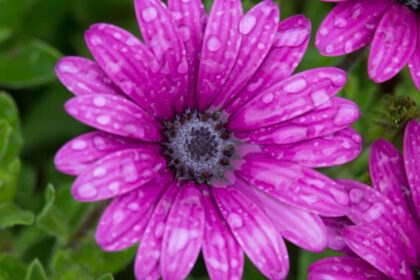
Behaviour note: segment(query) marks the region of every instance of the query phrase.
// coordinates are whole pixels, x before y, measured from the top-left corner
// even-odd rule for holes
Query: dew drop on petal
[[[250,33],[256,25],[257,19],[254,15],[245,15],[241,20],[239,26],[239,31],[244,35],[246,35]]]
[[[94,169],[93,174],[94,177],[102,177],[106,175],[106,169],[103,167],[98,167]]]
[[[243,220],[238,214],[232,213],[228,215],[228,221],[229,225],[233,228],[239,228],[243,226]]]
[[[94,187],[95,186],[89,183],[87,183],[80,186],[77,191],[78,195],[83,198],[91,198],[97,195],[97,189]]]
[[[100,115],[102,116],[98,116],[96,120],[98,124],[102,125],[106,125],[110,123],[111,119],[109,116],[105,115]]]
[[[324,103],[329,100],[329,96],[325,90],[320,90],[313,92],[311,95],[311,99],[314,105],[314,106],[318,106]]]
[[[93,104],[98,107],[102,107],[106,105],[106,100],[105,98],[101,96],[98,96],[93,99]]]
[[[142,11],[142,17],[144,21],[148,23],[151,22],[156,19],[158,14],[156,9],[154,7],[150,7],[145,9]]]
[[[376,202],[378,203],[375,203],[364,212],[364,218],[366,221],[367,222],[371,222],[377,219],[384,213],[385,209],[382,203]]]
[[[128,159],[126,159],[123,166],[122,175],[125,181],[129,183],[131,183],[137,180],[138,177],[137,170],[133,161],[134,160]]]
[[[82,150],[86,148],[87,146],[87,145],[86,141],[82,140],[77,140],[73,142],[71,146],[73,150]]]
[[[120,183],[118,182],[113,182],[108,185],[108,189],[113,193],[117,193],[119,191],[120,187]]]
[[[303,90],[307,87],[307,83],[305,79],[301,78],[298,78],[294,80],[289,82],[284,88],[285,91],[291,93],[297,93]]]
[[[220,49],[221,45],[222,45],[219,39],[215,36],[211,36],[208,40],[207,45],[207,47],[209,50],[214,52]]]

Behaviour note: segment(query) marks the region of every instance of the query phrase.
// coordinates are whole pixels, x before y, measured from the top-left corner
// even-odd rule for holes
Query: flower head
[[[329,258],[316,262],[311,266],[309,279],[322,279],[330,277],[338,279],[417,279],[420,275],[420,241],[418,237],[420,233],[420,171],[420,123],[413,119],[407,126],[404,141],[404,153],[403,157],[394,146],[384,140],[378,140],[372,147],[370,158],[370,171],[374,189],[357,182],[346,180],[340,181],[349,190],[350,204],[348,217],[351,221],[345,222],[341,220],[334,235],[340,234],[342,239],[350,252],[350,256]]]
[[[334,56],[348,54],[366,46],[371,43],[368,67],[369,76],[377,83],[386,81],[397,75],[408,63],[412,78],[418,89],[420,89],[420,0],[330,0],[330,2],[339,2],[322,23],[316,37],[316,45],[323,55]]]
[[[339,216],[345,214],[348,197],[341,186],[312,168],[331,166],[345,163],[356,157],[361,148],[359,135],[349,127],[360,115],[354,103],[335,96],[345,84],[346,74],[337,68],[319,68],[292,75],[304,54],[309,41],[310,23],[302,16],[295,16],[279,23],[279,9],[272,1],[263,1],[243,15],[240,0],[216,0],[207,19],[200,0],[170,0],[167,7],[155,0],[136,0],[135,5],[144,43],[126,31],[108,24],[93,25],[86,33],[87,44],[96,62],[76,57],[65,57],[57,64],[57,76],[77,96],[65,104],[66,111],[78,120],[99,130],[79,136],[66,144],[58,153],[55,160],[57,168],[65,173],[78,176],[71,191],[76,200],[88,202],[114,198],[98,223],[96,241],[105,251],[121,250],[140,242],[135,265],[137,279],[151,278],[184,279],[190,272],[201,249],[211,279],[241,279],[245,252],[262,273],[271,279],[285,278],[288,270],[288,257],[283,237],[308,250],[321,251],[326,245],[326,229],[318,215]]]

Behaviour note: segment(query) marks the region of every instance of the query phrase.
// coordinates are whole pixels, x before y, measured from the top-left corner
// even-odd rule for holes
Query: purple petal
[[[197,188],[193,183],[184,186],[174,201],[166,223],[162,244],[161,267],[162,275],[163,279],[185,279],[193,267],[200,251],[203,239],[205,215],[200,191]]]
[[[81,57],[64,57],[58,61],[55,70],[57,76],[67,89],[76,95],[93,94],[101,93],[102,94],[112,94],[119,95],[121,91],[107,76],[95,62]]]
[[[257,203],[260,208],[263,209],[266,214],[281,235],[288,240],[302,248],[315,252],[321,252],[327,247],[327,241],[326,228],[322,221],[318,216],[301,210],[277,200],[255,188],[248,185],[240,180],[238,180],[235,186]]]
[[[345,228],[342,232],[346,244],[358,255],[366,261],[385,274],[394,279],[409,279],[406,274],[412,273],[405,260],[401,249],[395,241],[386,234],[371,226],[365,225],[357,225]]]
[[[199,62],[199,54],[201,50],[202,40],[204,33],[205,22],[206,16],[203,4],[200,0],[182,1],[184,0],[168,0],[168,10],[172,13],[172,17],[178,28],[179,34],[185,45],[186,53],[186,57],[189,65],[188,70],[189,80],[189,86],[187,98],[187,104],[191,109],[195,102]]]
[[[408,65],[411,75],[412,78],[418,90],[420,91],[420,37],[418,34],[417,42],[417,46],[414,52]],[[419,31],[420,29],[420,25],[419,23],[417,27]]]
[[[357,105],[351,101],[341,98],[333,98],[328,102],[326,102],[320,106],[309,112],[300,116],[294,118],[286,122],[277,124],[272,126],[259,129],[234,133],[235,137],[240,139],[245,142],[259,144],[276,144],[280,145],[285,144],[294,143],[327,135],[342,130],[358,119],[360,113]]]
[[[370,175],[374,188],[378,190],[394,203],[403,207],[406,209],[405,200],[402,194],[409,190],[404,188],[408,185],[405,173],[403,159],[398,150],[390,143],[384,140],[378,140],[372,145],[371,149],[369,161]]]
[[[243,162],[236,172],[240,177],[244,178],[247,182],[277,199],[287,204],[309,212],[326,216],[341,216],[347,212],[346,206],[349,202],[348,196],[342,187],[324,175],[311,169],[292,163],[279,161],[261,154],[250,154],[245,157]]]
[[[163,76],[159,76],[156,72],[157,62],[153,55],[135,36],[120,28],[109,24],[97,24],[92,26],[85,34],[87,44],[96,61],[107,74],[121,89],[124,93],[147,111],[167,118],[171,115],[170,106],[163,106],[169,102],[164,94],[160,94],[158,99],[154,96],[157,90],[156,85],[163,87],[169,87]]]
[[[244,251],[257,268],[269,279],[285,279],[289,268],[287,251],[283,240],[276,230],[271,222],[262,210],[252,201],[236,189],[231,187],[223,188],[211,188],[215,197],[220,210],[236,239]]]
[[[100,130],[113,134],[126,137],[134,138],[147,141],[159,141],[161,137],[160,131],[161,125],[157,120],[139,107],[125,98],[116,96],[102,94],[100,95],[84,95],[73,98],[66,102],[65,107],[66,111],[77,120]]]
[[[318,30],[315,41],[316,46],[323,55],[334,56],[350,53],[365,46],[371,42],[377,26],[384,13],[391,5],[393,1],[375,0],[358,0],[356,1],[349,1],[337,4],[325,19]]]
[[[319,68],[300,73],[278,83],[260,94],[231,116],[228,128],[234,131],[243,130],[251,130],[272,125],[281,122],[285,121],[310,111],[326,102],[342,88],[346,81],[346,73],[338,68]]]
[[[163,180],[154,180],[149,183],[135,190],[114,199],[104,212],[98,224],[96,235],[96,242],[100,245],[103,250],[110,251],[118,251],[129,247],[134,244],[138,243],[142,236],[145,228],[156,203],[158,200],[163,189],[167,187],[168,182]]]
[[[311,265],[308,270],[309,274],[308,276],[308,280],[318,280],[322,279],[341,280],[384,280],[388,279],[387,277],[378,271],[363,260],[359,258],[353,257],[342,256],[338,257],[331,257],[319,260]]]
[[[322,220],[324,223],[326,227],[328,235],[328,247],[336,251],[347,251],[349,250],[343,239],[342,235],[342,231],[345,227],[353,225],[353,223],[346,217],[339,217],[335,218],[323,217]]]
[[[221,215],[215,204],[214,198],[209,196],[208,189],[204,189],[203,192],[203,203],[205,211],[205,225],[203,245],[203,255],[210,278],[219,280],[226,279],[241,279],[244,265],[244,257],[243,252]]]
[[[163,236],[169,212],[171,210],[171,206],[181,187],[174,182],[172,185],[168,186],[166,192],[162,195],[151,216],[145,230],[138,249],[135,262],[135,274],[137,279],[158,279],[161,277],[160,262]]]
[[[411,193],[412,201],[416,208],[418,217],[420,217],[420,156],[420,124],[415,120],[413,120],[407,125],[404,138],[404,160],[405,168],[410,189]]]
[[[340,165],[353,160],[359,155],[362,149],[361,138],[359,134],[351,128],[347,128],[336,133],[293,144],[285,145],[268,145],[260,146],[263,152],[264,152],[279,160],[294,162],[307,167],[316,168]]]
[[[419,233],[410,216],[403,207],[394,204],[382,194],[374,189],[361,183],[354,181],[341,179],[337,181],[344,186],[349,193],[350,203],[347,216],[356,224],[368,224],[392,236],[395,241],[403,246],[407,258],[413,263],[417,263],[417,255],[416,248],[420,248],[418,239],[413,239],[412,236],[417,236]]]
[[[279,23],[277,33],[270,51],[263,63],[254,75],[249,81],[247,87],[242,89],[242,91],[226,106],[225,110],[229,113],[235,112],[260,92],[266,89],[290,76],[299,64],[306,50],[310,40],[311,26],[310,21],[305,17],[301,15],[297,15],[289,18]]]
[[[135,142],[135,141],[125,138],[119,137],[99,131],[95,131],[81,135],[66,143],[56,154],[54,161],[56,168],[63,173],[71,175],[78,175],[90,165],[105,156],[116,151],[134,147],[135,145],[139,145],[143,146],[148,144]]]
[[[416,47],[417,41],[417,35],[416,16],[413,11],[402,5],[394,5],[384,15],[376,31],[371,47],[368,66],[370,78],[376,82],[383,82],[390,79],[400,72],[403,67],[408,63]]]
[[[237,94],[246,84],[266,58],[272,46],[277,30],[279,19],[279,10],[277,5],[270,1],[264,1],[251,9],[247,14],[243,16],[239,24],[239,29],[242,36],[242,41],[237,60],[226,82],[212,103],[212,106],[221,108],[229,101],[233,99]]]
[[[225,82],[227,77],[234,66],[239,52],[242,37],[240,32],[239,23],[242,17],[242,8],[241,1],[237,0],[226,1],[224,0],[215,0],[208,21],[204,36],[201,54],[198,82],[198,109],[201,111],[206,110],[211,101],[220,90]],[[253,21],[249,24],[245,26],[249,28],[257,23]]]
[[[129,149],[116,152],[105,157],[96,162],[84,170],[75,181],[72,188],[72,194],[76,200],[83,201],[94,201],[103,200],[123,194],[133,190],[151,181],[154,177],[162,175],[162,171],[166,164],[165,160],[159,156],[157,152],[158,148],[154,149],[148,148],[139,148],[135,149]]]
[[[159,0],[136,0],[135,3],[137,18],[144,40],[155,56],[160,63],[159,71],[167,76],[172,83],[173,91],[174,103],[178,112],[183,111],[187,95],[189,66],[185,52],[185,48],[176,24],[173,22],[172,17],[164,4]]]

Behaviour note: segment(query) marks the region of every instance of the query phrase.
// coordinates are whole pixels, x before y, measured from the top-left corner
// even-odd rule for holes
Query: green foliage
[[[30,265],[28,269],[28,271],[26,275],[25,280],[47,280],[47,277],[44,269],[42,265],[38,259],[35,259]]]
[[[3,203],[0,203],[0,228],[4,228],[11,227],[17,225],[29,225],[33,223],[34,219],[34,214],[30,211],[24,210],[19,207],[11,202],[7,202]]]

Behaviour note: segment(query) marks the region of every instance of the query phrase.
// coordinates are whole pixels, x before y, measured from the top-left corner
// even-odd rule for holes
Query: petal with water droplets
[[[94,201],[103,200],[123,194],[133,190],[149,182],[157,176],[161,176],[162,171],[166,164],[165,160],[158,155],[157,149],[145,148],[138,148],[134,149],[128,149],[116,152],[105,157],[96,162],[87,168],[79,175],[74,183],[71,191],[74,198],[80,201]]]
[[[150,216],[158,200],[163,189],[167,187],[167,182],[159,178],[135,190],[114,199],[102,215],[98,223],[96,234],[96,242],[100,245],[103,250],[110,251],[118,251],[129,247],[139,242],[142,236]]]
[[[416,22],[416,15],[409,9],[402,5],[394,5],[384,15],[376,31],[371,47],[369,57],[368,70],[370,78],[376,82],[383,82],[388,80],[398,74],[409,61],[416,47],[418,34]]]
[[[281,145],[293,143],[328,135],[341,130],[351,125],[360,115],[358,106],[354,103],[348,100],[341,98],[333,98],[327,102],[307,113],[284,122],[271,126],[253,130],[235,133],[234,136],[245,142],[259,144],[263,144],[267,145],[272,144]]]
[[[279,160],[294,162],[307,167],[316,168],[340,165],[353,160],[359,155],[362,149],[361,141],[361,137],[354,129],[348,128],[332,134],[297,143],[286,145],[264,145],[260,146],[263,151],[275,158]]]
[[[316,46],[323,55],[334,56],[350,53],[359,49],[367,45],[372,41],[376,28],[384,13],[391,6],[393,1],[376,0],[361,0],[357,1],[348,1],[337,4],[324,20],[318,30],[315,41]]]
[[[324,175],[311,169],[289,162],[285,162],[276,160],[263,154],[250,154],[244,157],[244,163],[240,166],[236,172],[239,176],[243,178],[251,185],[263,191],[281,201],[290,205],[309,212],[326,216],[340,216],[347,213],[347,206],[349,202],[348,196],[342,187]]]
[[[154,209],[152,214],[146,227],[138,249],[135,261],[135,274],[137,279],[159,279],[161,276],[160,261],[162,246],[163,233],[164,233],[168,215],[172,204],[180,189],[180,186],[175,182],[169,185]]]
[[[404,137],[404,160],[405,168],[408,180],[412,198],[412,201],[415,206],[417,210],[417,213],[420,217],[420,157],[419,159],[420,151],[420,125],[417,120],[413,120],[407,125]]]
[[[242,18],[240,22],[239,29],[242,35],[242,40],[241,45],[236,62],[227,80],[220,91],[212,102],[212,106],[219,108],[224,107],[225,104],[236,96],[236,95],[246,84],[266,58],[272,46],[277,29],[279,18],[279,10],[277,5],[270,1],[264,1],[255,6],[246,14]]]
[[[122,97],[107,95],[85,95],[76,97],[66,102],[65,107],[66,111],[74,118],[90,126],[109,133],[121,136],[147,141],[159,141],[161,138],[160,130],[162,125],[153,117],[132,102]]]
[[[410,60],[408,65],[411,75],[412,78],[418,90],[420,91],[420,37],[418,34],[417,42],[417,46]],[[420,24],[416,27],[420,30]]]
[[[125,138],[98,131],[95,131],[78,136],[65,144],[57,153],[54,159],[54,162],[57,169],[64,173],[71,175],[77,175],[79,174],[90,165],[105,156],[116,151],[134,147],[134,145],[146,145],[146,144],[137,142],[130,139]]]
[[[342,230],[346,227],[353,225],[355,224],[346,217],[345,216],[343,217],[322,217],[322,221],[323,221],[326,227],[328,235],[328,247],[336,251],[347,252],[351,251],[347,246],[344,241],[342,235]]]
[[[119,95],[121,91],[107,76],[98,65],[94,62],[85,58],[79,57],[72,57],[65,57],[59,60],[56,66],[55,71],[57,76],[66,88],[76,95],[93,94],[101,93],[104,94],[112,94]]]
[[[394,279],[410,279],[405,276],[410,273],[408,265],[404,258],[401,248],[393,239],[379,230],[369,225],[358,225],[354,226],[350,226],[342,230],[343,237],[346,243],[355,253],[376,268]]]
[[[244,251],[257,268],[269,279],[284,279],[288,272],[289,266],[287,252],[283,239],[276,230],[271,222],[265,214],[255,203],[233,187],[227,187],[223,188],[213,188],[212,190],[220,210],[236,239]]]
[[[228,126],[232,131],[251,130],[268,126],[286,121],[297,116],[302,115],[325,103],[343,87],[347,78],[345,72],[337,68],[321,68],[305,71],[284,80],[261,93],[248,103],[241,109],[231,116]]]
[[[241,35],[239,27],[239,23],[242,16],[242,5],[240,0],[233,0],[229,1],[221,0],[215,0],[213,4],[206,28],[202,46],[198,82],[198,109],[201,111],[206,110],[211,101],[220,90],[225,82],[235,63],[239,52],[241,41]]]
[[[209,196],[209,190],[202,190],[206,193],[203,197],[203,204],[205,211],[205,226],[203,244],[203,254],[205,263],[211,279],[241,279],[244,266],[244,255],[242,250],[226,224],[215,204],[214,198]]]
[[[385,280],[386,276],[381,273],[362,259],[357,257],[343,256],[337,257],[330,257],[322,259],[314,263],[309,267],[308,272],[308,280],[318,280],[322,279],[329,280],[327,279],[336,280],[352,280],[356,279],[377,280]]]
[[[162,277],[165,279],[185,279],[192,269],[199,254],[202,244],[204,229],[204,221],[205,217],[201,194],[196,185],[191,183],[184,186],[173,202],[164,231],[162,245],[161,265]]]

